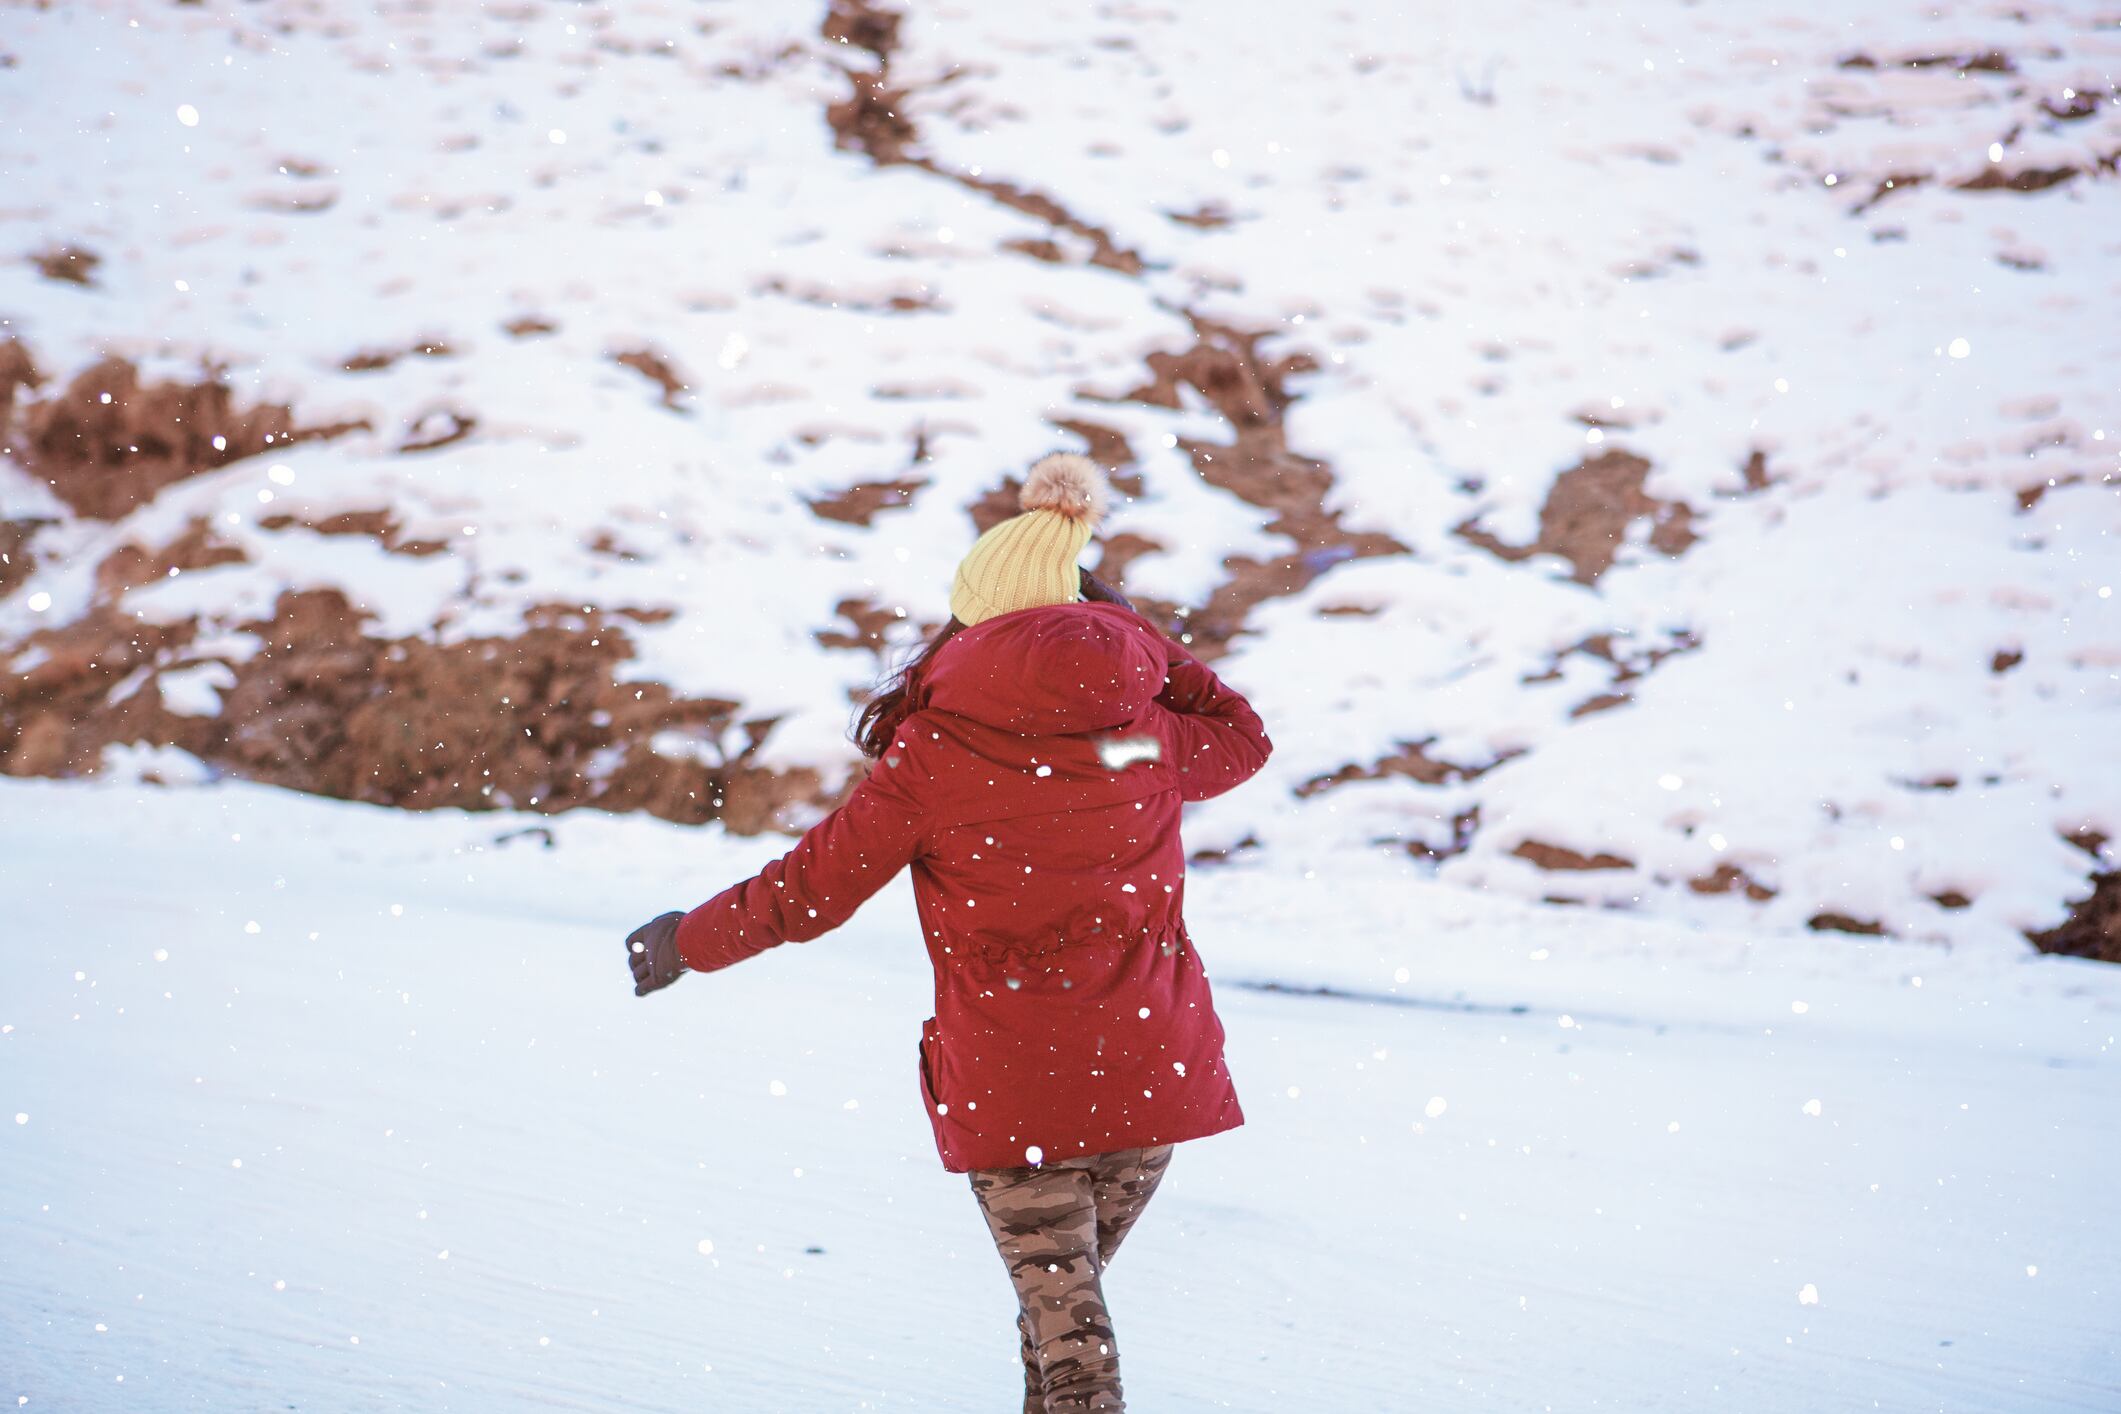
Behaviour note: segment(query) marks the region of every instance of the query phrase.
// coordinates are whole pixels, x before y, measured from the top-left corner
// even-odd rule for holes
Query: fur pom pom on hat
[[[1103,516],[1109,504],[1108,484],[1102,470],[1086,456],[1073,453],[1054,453],[1042,458],[1033,465],[1019,496],[1021,510],[1048,510],[1067,517],[1084,520],[1094,526]]]
[[[966,626],[1017,609],[1076,601],[1081,583],[1076,561],[1110,505],[1110,487],[1102,470],[1085,455],[1055,452],[1034,463],[1017,499],[1023,513],[995,524],[982,534],[956,568],[950,598],[951,614]]]

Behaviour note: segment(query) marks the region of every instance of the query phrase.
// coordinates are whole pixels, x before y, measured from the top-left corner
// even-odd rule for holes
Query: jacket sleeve
[[[899,753],[886,753],[839,807],[811,827],[792,849],[750,879],[732,885],[688,913],[678,925],[678,951],[688,969],[713,972],[785,942],[806,942],[836,928],[919,854],[922,840],[921,809],[912,789],[891,763]]]
[[[1271,754],[1272,744],[1261,720],[1245,698],[1222,682],[1213,671],[1181,644],[1166,637],[1167,666],[1165,687],[1154,701],[1164,710],[1158,719],[1168,760],[1177,772],[1182,801],[1206,800],[1232,789],[1259,771]]]

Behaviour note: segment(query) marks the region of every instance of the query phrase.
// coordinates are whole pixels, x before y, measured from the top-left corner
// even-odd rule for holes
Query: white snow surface
[[[622,946],[631,925],[763,863],[768,848],[639,818],[394,813],[237,784],[147,789],[108,777],[88,785],[0,782],[0,848],[10,915],[0,984],[0,1391],[33,1409],[323,1408],[806,1411],[1012,1409],[1019,1390],[1011,1289],[963,1177],[942,1170],[921,1112],[914,1046],[931,994],[903,874],[838,933],[635,999]],[[2110,1410],[2121,1397],[2110,1195],[2121,970],[2072,959],[1941,951],[1842,938],[1755,939],[1401,881],[1370,856],[1341,853],[1294,877],[1238,865],[1192,881],[1189,918],[1210,972],[1247,1124],[1186,1146],[1107,1276],[1131,1407],[1147,1410]]]

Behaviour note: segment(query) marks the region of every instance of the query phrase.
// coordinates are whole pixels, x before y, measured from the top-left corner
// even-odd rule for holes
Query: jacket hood
[[[955,633],[932,660],[923,685],[923,705],[1023,735],[1063,735],[1109,728],[1137,718],[1163,689],[1168,662],[1160,637],[1139,615],[1118,605],[1095,601],[1037,606],[996,615]]]

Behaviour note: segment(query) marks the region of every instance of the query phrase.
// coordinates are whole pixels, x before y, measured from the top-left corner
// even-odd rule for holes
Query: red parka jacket
[[[1258,715],[1205,665],[1125,606],[1077,602],[1009,611],[958,631],[937,653],[908,696],[913,709],[855,791],[778,860],[688,913],[677,943],[688,968],[713,971],[776,945],[824,935],[910,863],[918,914],[935,977],[935,1015],[922,1025],[919,1080],[945,1169],[1002,1167],[1210,1135],[1243,1123],[1205,973],[1185,928],[1180,804],[1221,794],[1260,770],[1272,748]]]

